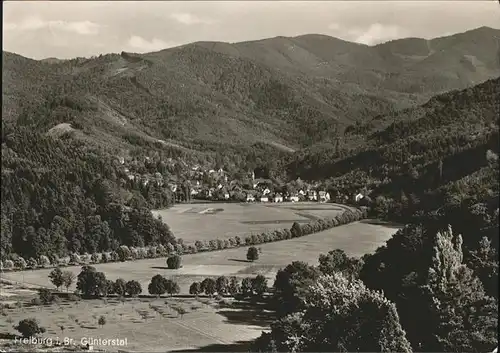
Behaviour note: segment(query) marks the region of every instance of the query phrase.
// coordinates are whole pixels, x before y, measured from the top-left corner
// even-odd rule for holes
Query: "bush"
[[[32,318],[28,318],[28,319],[21,320],[17,326],[16,325],[15,329],[20,332],[23,337],[27,338],[35,336],[40,333],[44,333],[45,329],[39,325],[38,321],[36,319]]]
[[[167,259],[167,265],[169,269],[179,269],[181,266],[181,258],[179,255],[175,255],[170,257]]]
[[[11,260],[5,260],[3,264],[5,270],[10,270],[14,269],[14,262]]]
[[[50,261],[48,257],[44,255],[41,255],[39,258],[39,263],[40,267],[44,268],[49,266],[51,265]]]
[[[247,252],[247,260],[252,261],[254,261],[258,259],[259,258],[259,254],[258,249],[254,247],[250,247]]]

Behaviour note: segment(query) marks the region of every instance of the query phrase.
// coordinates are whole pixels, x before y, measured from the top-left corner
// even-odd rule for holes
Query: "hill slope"
[[[39,127],[44,132],[61,123],[70,124],[90,141],[105,145],[125,147],[130,143],[123,137],[130,135],[149,141],[162,140],[197,150],[221,150],[233,145],[249,146],[259,142],[295,149],[333,139],[349,125],[365,120],[369,117],[422,103],[436,93],[451,89],[462,88],[500,74],[500,62],[490,59],[496,57],[495,37],[500,31],[488,28],[482,28],[468,32],[432,40],[404,39],[370,47],[320,35],[307,35],[291,38],[280,37],[258,41],[232,44],[200,42],[148,54],[111,54],[90,59],[36,61],[4,52],[2,119]]]

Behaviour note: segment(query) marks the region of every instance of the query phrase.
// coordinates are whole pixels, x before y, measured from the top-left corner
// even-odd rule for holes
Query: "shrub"
[[[20,332],[23,337],[27,338],[35,336],[40,333],[44,333],[45,329],[39,325],[38,321],[36,319],[32,318],[28,318],[28,319],[21,320],[15,328],[16,330]]]
[[[181,266],[181,258],[179,255],[175,255],[170,257],[167,259],[167,265],[169,269],[179,269]]]
[[[247,259],[250,261],[254,261],[258,259],[259,258],[259,254],[258,249],[254,247],[250,247],[247,252]]]
[[[49,266],[51,265],[50,261],[48,257],[44,255],[41,255],[39,258],[39,263],[40,267],[44,268]]]

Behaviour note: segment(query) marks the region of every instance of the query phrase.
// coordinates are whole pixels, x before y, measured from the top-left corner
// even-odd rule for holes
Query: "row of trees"
[[[20,256],[11,254],[9,259],[0,262],[2,270],[24,270],[28,268],[33,269],[40,267],[60,266],[104,263],[163,257],[167,256],[176,262],[175,255],[187,254],[208,251],[213,251],[242,246],[255,245],[299,237],[318,232],[365,218],[367,214],[365,210],[355,209],[354,211],[348,210],[332,218],[316,220],[304,225],[295,222],[291,228],[247,236],[243,240],[238,236],[224,240],[196,241],[193,246],[185,244],[181,238],[177,239],[164,245],[137,247],[122,245],[112,252],[97,253],[80,255],[72,252],[67,258],[60,258],[56,255],[47,256],[42,255],[37,259],[31,258],[27,261]],[[251,255],[250,260],[258,258],[258,253]],[[179,268],[174,266],[168,268]]]
[[[83,266],[76,283],[77,291],[87,298],[94,297],[105,297],[109,295],[116,295],[120,297],[129,296],[134,297],[142,293],[142,286],[136,281],[132,280],[127,282],[121,278],[114,281],[108,280],[103,272],[98,272],[94,267],[88,266]],[[190,286],[189,293],[196,296],[203,293],[211,296],[216,293],[221,296],[226,295],[232,295],[242,297],[258,296],[262,297],[264,293],[268,290],[267,280],[263,275],[258,275],[254,278],[245,278],[240,282],[237,277],[229,277],[222,276],[215,279],[209,277],[200,282],[195,282]],[[174,295],[180,293],[180,287],[175,281],[166,278],[159,274],[153,276],[148,286],[148,291],[150,295],[160,296],[164,294]],[[74,283],[75,275],[69,271],[63,271],[56,267],[49,275],[49,279],[58,291],[63,285],[68,289]],[[47,304],[51,302],[54,297],[50,290],[44,289],[40,291],[40,298],[43,304]]]
[[[212,297],[216,293],[221,296],[228,295],[232,295],[239,299],[255,296],[262,297],[268,290],[267,279],[262,275],[258,275],[253,278],[248,277],[242,279],[241,284],[238,278],[234,276],[230,277],[221,276],[216,279],[211,278],[207,278],[200,282],[193,282],[189,289],[189,293],[196,296],[203,293]]]

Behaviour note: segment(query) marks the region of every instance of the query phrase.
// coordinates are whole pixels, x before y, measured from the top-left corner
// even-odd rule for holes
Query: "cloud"
[[[45,21],[38,17],[32,16],[34,17],[27,17],[19,23],[12,23],[7,22],[3,24],[4,31],[35,31],[47,28],[51,30],[57,30],[75,33],[82,35],[95,35],[99,33],[100,25],[90,21]]]
[[[407,34],[405,30],[398,26],[392,25],[383,25],[379,23],[376,23],[371,25],[368,29],[364,31],[356,30],[351,31],[351,33],[356,35],[355,42],[371,45],[377,44],[383,42],[407,36]]]
[[[128,43],[129,47],[133,48],[134,50],[138,50],[141,52],[148,52],[157,51],[176,46],[178,44],[171,42],[166,42],[160,39],[154,38],[150,41],[147,40],[139,36],[135,35],[129,39]]]
[[[335,31],[340,29],[342,27],[337,23],[330,23],[327,27],[328,29],[333,30]]]
[[[189,13],[174,13],[170,15],[170,17],[179,23],[186,25],[201,24],[211,24],[214,22],[212,21],[207,19],[203,19]]]

